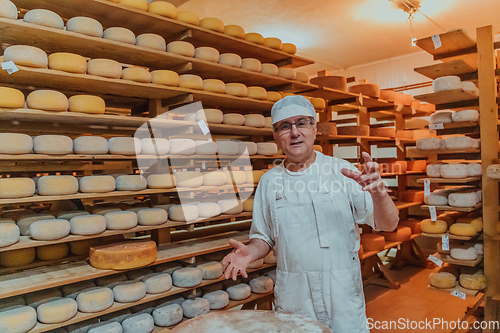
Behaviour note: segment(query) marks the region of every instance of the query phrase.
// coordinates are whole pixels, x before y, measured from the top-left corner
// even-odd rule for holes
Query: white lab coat
[[[358,184],[340,173],[341,168],[355,169],[353,165],[343,160],[326,156],[316,151],[316,160],[308,169],[297,173],[286,170],[282,164],[269,171],[262,177],[255,194],[253,220],[249,238],[264,239],[277,253],[277,275],[275,289],[275,305],[277,310],[308,315],[321,321],[336,333],[368,332],[362,282],[358,255],[359,245],[359,236],[355,223],[373,225],[373,204],[370,194],[362,191]]]

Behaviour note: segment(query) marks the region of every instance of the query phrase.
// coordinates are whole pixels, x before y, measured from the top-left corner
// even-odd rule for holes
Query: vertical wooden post
[[[484,244],[484,269],[488,284],[486,292],[485,311],[485,321],[497,320],[498,303],[491,298],[499,294],[500,268],[500,256],[499,243],[491,238],[497,236],[496,227],[499,218],[498,207],[499,201],[498,182],[490,179],[486,175],[486,170],[489,165],[498,163],[498,146],[499,138],[497,128],[498,117],[497,92],[495,73],[495,57],[493,43],[493,29],[491,25],[477,29],[478,67],[478,71],[480,95],[479,99],[480,109],[481,158],[483,171],[482,184],[483,202]]]
[[[324,154],[329,156],[333,156],[333,146],[330,142],[329,140],[317,140],[319,141],[319,145],[321,145]],[[327,106],[325,112],[323,112],[319,113],[319,122],[322,123],[328,122],[333,119],[332,118],[332,108],[331,106]]]
[[[406,190],[407,186],[407,175],[399,175],[398,178],[398,201],[400,201],[401,193]],[[404,161],[406,158],[406,148],[404,144],[400,144],[396,138],[397,161]],[[405,130],[405,121],[402,114],[397,113],[399,114],[395,114],[395,125],[396,131]],[[400,221],[407,219],[408,215],[408,208],[399,211]]]

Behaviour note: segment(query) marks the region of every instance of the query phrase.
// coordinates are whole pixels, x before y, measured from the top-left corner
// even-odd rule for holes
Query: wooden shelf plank
[[[465,121],[463,122],[459,122],[444,124],[443,123],[443,127],[445,128],[436,130],[436,134],[439,136],[443,135],[462,134],[479,133],[480,129],[478,122],[473,122]]]
[[[61,155],[54,155],[36,154],[32,154],[14,155],[0,154],[0,161],[12,161],[23,160],[34,161],[38,160],[43,161],[64,161],[68,160],[77,161],[95,161],[118,160],[124,160],[128,161],[143,160],[184,159],[209,160],[233,160],[240,155],[163,155],[159,156],[151,155],[134,155],[136,156],[104,154],[106,155],[79,155],[75,154]],[[280,159],[284,158],[284,155],[249,155],[249,158],[254,160],[261,159]]]
[[[409,158],[422,157],[426,157],[430,155],[437,154],[442,155],[465,154],[479,154],[480,150],[475,148],[467,149],[450,149],[428,150],[420,150],[415,147],[408,147],[407,150],[407,157]]]
[[[449,237],[449,239],[455,240],[468,241],[478,236],[459,236],[450,234],[448,231],[446,233],[440,234],[435,234],[422,232],[421,235],[426,237],[433,238],[442,238],[443,235],[445,235]]]
[[[396,201],[394,202],[395,204],[397,209],[403,209],[415,206],[418,206],[422,204],[421,202],[408,202]]]
[[[257,135],[272,136],[273,132],[272,128],[259,128],[247,126],[241,126],[222,124],[212,124],[214,123],[208,125],[211,133],[216,134],[242,135]]]
[[[416,41],[416,45],[425,51],[435,56],[435,60],[449,58],[454,55],[459,55],[464,52],[468,53],[471,52],[477,52],[476,47],[476,43],[463,29],[457,29],[440,34],[439,37],[442,45],[438,48],[435,47],[432,37],[421,38]]]
[[[467,212],[471,212],[482,207],[482,203],[480,203],[473,207],[454,207],[446,205],[447,206],[433,206],[439,211],[452,211]],[[429,205],[422,205],[421,208],[425,209],[429,209]]]
[[[454,259],[449,255],[444,254],[440,253],[435,253],[434,256],[439,259],[446,263],[463,266],[474,267],[478,265],[483,260],[483,256],[481,255],[480,254],[476,260],[460,260]]]
[[[197,46],[204,46],[209,45],[216,48],[221,52],[234,52],[243,57],[250,57],[257,58],[263,62],[269,62],[290,61],[289,67],[298,67],[313,64],[313,61],[294,55],[289,54],[263,46],[197,26],[140,10],[104,0],[73,0],[69,2],[65,0],[15,0],[14,3],[20,8],[30,9],[39,8],[50,9],[65,18],[70,18],[76,16],[82,16],[91,17],[99,21],[106,27],[118,26],[130,29],[137,35],[144,33],[155,33],[161,35],[168,41],[175,40],[180,33],[190,30],[193,37],[186,40]]]
[[[451,103],[458,102],[470,101],[474,101],[479,98],[462,90],[464,89],[455,89],[457,90],[452,90],[415,96],[415,99],[421,100],[436,105],[436,110],[438,107],[438,105]]]
[[[477,66],[475,67],[471,66],[462,59],[457,59],[452,61],[426,66],[413,69],[417,72],[429,78],[434,79],[444,76],[457,76],[465,74],[471,74],[477,71]]]
[[[426,172],[424,171],[408,171],[404,173],[399,172],[385,173],[381,173],[381,177],[388,177],[399,176],[410,175],[423,174]]]
[[[455,179],[435,178],[425,178],[419,179],[418,178],[417,183],[421,183],[423,184],[425,180],[430,180],[431,183],[452,184],[464,184],[479,181],[481,180],[481,177],[465,177],[467,178]]]

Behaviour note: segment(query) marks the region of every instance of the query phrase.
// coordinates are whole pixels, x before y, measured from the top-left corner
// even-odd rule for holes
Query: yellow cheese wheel
[[[239,68],[242,66],[242,59],[238,54],[232,53],[224,53],[219,55],[219,63],[222,64],[234,67]]]
[[[468,223],[453,223],[449,228],[449,232],[454,235],[461,236],[475,236],[477,233],[476,228],[472,225]]]
[[[264,74],[275,76],[278,76],[279,69],[278,68],[275,64],[267,63],[265,63],[261,65],[261,73]]]
[[[58,53],[53,53],[48,56],[48,67],[51,69],[80,74],[87,74],[87,60],[83,57],[79,55],[71,53],[60,52]]]
[[[32,196],[35,192],[35,184],[33,180],[29,178],[2,178],[0,181],[0,199],[8,199],[28,197]]]
[[[24,106],[25,101],[24,94],[19,90],[13,88],[5,87],[0,87],[0,108],[23,108]]]
[[[176,19],[179,21],[180,21],[198,26],[200,25],[200,20],[198,16],[194,13],[190,11],[180,11],[176,13],[178,14],[177,15]]]
[[[207,172],[203,173],[203,186],[221,186],[225,184],[227,179],[226,180],[226,175],[224,172],[220,171],[213,171],[211,172]]]
[[[89,95],[74,95],[69,98],[69,108],[68,108],[70,112],[76,112],[92,114],[103,114],[105,111],[105,101],[101,97]]]
[[[111,27],[106,29],[103,33],[103,38],[106,39],[112,40],[129,44],[135,45],[136,41],[136,37],[134,33],[130,30],[126,28],[120,27]]]
[[[247,88],[247,97],[262,100],[266,100],[268,95],[267,96],[267,92],[265,88],[256,86],[252,86]]]
[[[227,83],[226,86],[226,94],[227,94],[240,97],[246,97],[248,93],[248,89],[247,88],[244,84],[238,83]]]
[[[296,80],[305,83],[309,83],[310,79],[309,75],[307,73],[298,71],[296,73]]]
[[[146,33],[140,35],[136,37],[136,45],[139,46],[143,47],[157,50],[164,51],[166,50],[166,43],[165,39],[161,36],[156,34],[150,33]]]
[[[429,281],[430,285],[436,288],[445,289],[450,289],[455,287],[456,283],[456,279],[455,275],[449,272],[434,272],[429,275]]]
[[[66,24],[66,30],[69,31],[99,38],[103,38],[103,28],[100,22],[92,18],[78,16],[80,17],[74,17],[68,20]]]
[[[244,115],[245,119],[244,127],[245,126],[249,126],[261,128],[265,126],[265,118],[263,115],[259,114],[246,114],[248,115]]]
[[[175,87],[179,85],[179,76],[176,72],[169,70],[158,70],[151,72],[152,78],[152,83],[158,84],[162,85],[173,86]]]
[[[9,0],[0,0],[0,17],[10,19],[17,20],[18,16],[17,7]]]
[[[224,33],[231,36],[243,39],[245,39],[245,33],[244,29],[240,26],[236,25],[226,25],[224,28]]]
[[[3,252],[0,252],[0,266],[7,267],[17,267],[27,265],[31,263],[35,260],[35,248],[23,248],[25,249],[20,249]]]
[[[226,86],[224,82],[220,80],[216,79],[205,79],[203,82],[203,90],[217,93],[224,94],[226,91]]]
[[[150,72],[145,68],[139,67],[131,67],[123,69],[122,74],[122,79],[134,81],[144,83],[151,83],[152,81],[152,76]]]
[[[69,248],[67,243],[57,243],[59,244],[54,244],[43,246],[37,247],[35,253],[36,251],[36,259],[44,261],[56,260],[61,259],[67,256],[69,252]]]
[[[242,125],[245,123],[245,118],[243,115],[235,113],[230,113],[228,114],[224,114],[223,117],[223,123],[225,124],[241,126]]]
[[[194,57],[195,55],[195,50],[194,46],[190,43],[183,41],[174,41],[167,44],[166,48],[167,52],[168,52],[181,55],[188,57]]]
[[[179,76],[179,87],[186,88],[190,89],[203,90],[203,79],[200,77],[196,75],[190,74],[184,74]]]
[[[152,1],[154,2],[150,2],[148,8],[148,12],[155,14],[156,14],[167,17],[172,19],[176,19],[177,15],[177,10],[175,6],[169,2],[165,1]]]
[[[48,58],[46,53],[42,50],[38,48],[30,46],[22,45],[13,45],[15,46],[10,46],[6,49],[3,54],[5,62],[12,61],[18,65],[37,68],[47,68],[48,64]]]
[[[27,98],[26,101],[28,108],[33,109],[37,109],[49,111],[67,111],[69,106],[68,100],[66,96],[60,92],[52,90],[37,90],[30,93]]]
[[[278,92],[272,91],[268,91],[267,94],[266,100],[267,98],[267,100],[272,102],[276,102],[282,99],[282,95]]]
[[[206,17],[208,18],[201,19],[199,25],[204,28],[219,32],[224,33],[224,25],[223,21],[217,18],[210,17]]]
[[[88,62],[87,73],[93,75],[111,78],[120,79],[122,74],[122,65],[116,61],[107,59],[92,59]]]
[[[294,44],[290,43],[283,43],[282,50],[283,52],[288,53],[294,55],[297,53],[297,48]]]
[[[426,219],[422,221],[420,225],[422,232],[429,233],[438,234],[445,233],[448,229],[448,224],[443,220],[431,221],[430,219]]]
[[[283,45],[282,41],[278,38],[272,37],[266,37],[268,38],[264,38],[264,45],[271,48],[278,50],[282,50],[283,46]]]
[[[44,9],[34,9],[27,12],[24,16],[23,21],[29,23],[35,24],[61,30],[64,29],[64,22],[60,16],[52,11]],[[16,19],[17,17],[17,9],[16,11]]]
[[[148,1],[146,0],[119,0],[118,3],[122,5],[130,7],[135,8],[146,11],[148,10]]]
[[[252,58],[244,58],[243,60],[242,58],[241,67],[242,69],[249,70],[255,72],[261,72],[262,68],[262,64],[261,63],[258,59]]]
[[[320,110],[324,110],[326,107],[326,101],[322,98],[311,98],[311,103],[314,107],[315,109]]]
[[[71,242],[69,244],[70,252],[71,254],[80,256],[83,255],[88,255],[89,253],[90,247],[95,246],[100,243],[98,239],[86,239],[84,240],[77,241]]]
[[[371,233],[366,234],[364,232],[361,236],[361,244],[363,247],[364,252],[369,251],[380,251],[384,250],[385,246],[385,240],[384,236],[375,234],[369,234]]]
[[[245,36],[245,40],[252,42],[257,44],[264,45],[264,38],[261,34],[257,33],[246,33]]]
[[[296,78],[296,73],[295,69],[291,68],[284,67],[280,67],[279,69],[278,67],[278,76],[281,77],[291,80],[295,80]]]

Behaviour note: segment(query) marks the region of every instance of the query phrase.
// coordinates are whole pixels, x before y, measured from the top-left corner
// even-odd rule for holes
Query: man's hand
[[[381,178],[379,171],[379,164],[373,161],[372,157],[368,153],[364,152],[362,154],[365,162],[363,172],[358,172],[344,168],[340,170],[343,175],[352,179],[362,186],[363,191],[367,191],[372,194],[379,194],[386,193],[386,189]]]
[[[225,266],[225,278],[227,279],[231,277],[235,282],[239,272],[244,278],[248,277],[246,270],[248,266],[253,260],[253,258],[248,249],[247,246],[240,242],[232,239],[229,240],[230,245],[234,248],[232,252],[225,256],[221,263]]]

